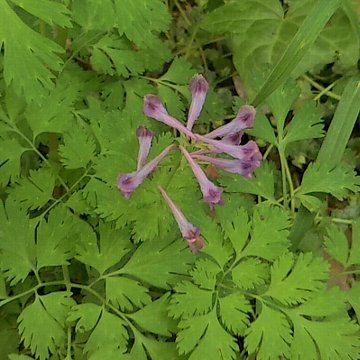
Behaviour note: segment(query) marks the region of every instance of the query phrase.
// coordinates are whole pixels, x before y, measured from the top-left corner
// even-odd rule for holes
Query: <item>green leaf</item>
[[[86,331],[92,330],[90,335],[85,345],[83,352],[90,356],[99,356],[95,354],[100,351],[105,352],[115,353],[119,355],[126,352],[128,336],[124,321],[116,315],[108,312],[102,307],[92,304],[80,304],[72,307],[72,312],[68,318],[68,321],[74,321],[78,320],[77,328]]]
[[[231,242],[235,250],[237,257],[239,257],[248,240],[250,232],[251,225],[248,214],[246,210],[241,208],[236,211],[231,219],[226,219],[222,223],[222,227],[226,236]]]
[[[271,144],[275,145],[276,141],[276,136],[275,138],[274,130],[266,116],[263,114],[257,114],[254,124],[253,128],[249,129],[251,130],[246,130],[246,133],[256,138],[259,138]]]
[[[358,327],[350,321],[344,309],[344,304],[338,301],[341,297],[338,290],[330,292],[324,292],[317,297],[297,308],[288,311],[287,313],[294,325],[294,340],[291,347],[291,358],[317,358],[328,359],[339,358],[339,353],[341,359],[356,359],[359,355],[360,340],[357,335]],[[312,316],[325,317],[324,319],[308,319]],[[335,299],[335,306],[331,306],[333,299]]]
[[[0,0],[0,23],[4,25],[0,29],[0,43],[4,45],[5,49],[4,66],[4,78],[7,86],[12,85],[18,95],[23,95],[28,102],[33,101],[39,102],[46,94],[48,89],[52,89],[54,85],[52,81],[54,77],[52,71],[59,71],[61,68],[61,60],[56,53],[62,53],[63,49],[59,45],[44,37],[25,25],[11,8],[5,0]],[[37,81],[33,81],[35,73]]]
[[[360,92],[359,79],[355,77],[351,77],[344,90],[340,101],[338,105],[333,119],[327,132],[326,136],[318,154],[317,161],[320,164],[327,164],[330,166],[334,166],[339,164],[343,156],[344,152],[349,140],[360,110]]]
[[[93,160],[95,156],[95,151],[96,149],[95,142],[91,134],[90,135],[86,128],[77,125],[70,130],[64,134],[64,144],[59,146],[59,154],[64,167],[68,169],[85,168],[89,162]]]
[[[35,267],[35,261],[34,224],[31,224],[24,211],[19,209],[15,203],[8,201],[5,208],[1,205],[0,210],[1,227],[0,234],[0,267],[11,285],[14,285],[19,282],[25,280],[31,270],[32,271]]]
[[[157,39],[153,34],[157,32],[163,32],[167,30],[170,24],[171,18],[166,6],[162,0],[144,0],[135,2],[131,0],[121,0],[114,3],[115,10],[117,18],[117,26],[120,34],[125,33],[128,39],[141,46],[146,47],[152,47],[157,44]]]
[[[100,223],[99,230],[100,235],[98,242],[95,234],[89,227],[86,233],[82,233],[82,237],[77,248],[77,254],[76,258],[83,263],[95,268],[101,276],[108,269],[120,261],[131,249],[129,240],[130,234],[125,230],[116,230],[113,225],[109,224]]]
[[[334,224],[333,224],[327,228],[327,235],[328,235],[325,239],[325,244],[327,252],[331,255],[332,258],[339,262],[343,265],[346,266],[348,260],[349,252],[348,246],[349,246],[347,237],[341,229]]]
[[[186,274],[190,264],[194,261],[194,255],[190,253],[187,245],[183,241],[177,241],[171,244],[166,241],[157,240],[157,242],[145,242],[140,245],[130,259],[121,270],[122,273],[131,275],[141,280],[148,282],[153,285],[158,287],[167,289],[172,284],[176,283],[182,278],[182,274]],[[144,260],[146,257],[146,263]]]
[[[10,0],[15,4],[31,14],[39,18],[44,21],[50,25],[58,25],[62,27],[72,27],[70,19],[70,11],[62,4],[54,1],[46,0]]]
[[[224,186],[228,192],[235,193],[239,192],[244,193],[248,193],[261,196],[267,199],[274,199],[274,177],[273,170],[269,162],[263,161],[261,167],[256,170],[252,179],[247,179],[241,176],[237,175],[232,175],[226,174],[220,179],[220,183]]]
[[[188,281],[184,281],[176,286],[175,289],[176,293],[172,297],[170,301],[169,311],[169,315],[175,318],[183,317],[187,318],[191,317],[195,315],[202,315],[207,313],[211,310],[213,306],[213,302],[212,297],[213,293],[211,290],[203,289],[196,285]]]
[[[148,289],[140,285],[140,283],[134,280],[128,278],[122,277],[107,277],[106,280],[106,296],[109,301],[114,305],[118,307],[122,310],[126,310],[131,311],[136,308],[140,308],[145,305],[149,304],[151,302],[151,298],[148,293]]]
[[[283,356],[289,359],[290,355],[290,347],[291,339],[292,341],[290,324],[286,318],[282,313],[272,309],[264,304],[262,304],[261,312],[257,319],[250,325],[246,332],[245,343],[245,347],[249,354],[256,353],[256,358],[260,360],[271,359],[278,359]]]
[[[34,302],[26,307],[21,313],[18,319],[19,323],[19,332],[23,341],[25,346],[30,348],[31,352],[42,360],[49,359],[49,353],[54,353],[56,349],[63,345],[66,341],[65,320],[70,307],[74,302],[69,296],[68,292],[53,292],[49,294],[41,296],[36,295]]]
[[[21,163],[21,159],[22,155],[27,149],[21,145],[15,139],[9,138],[4,140],[0,139],[0,185],[6,186],[9,181],[13,181],[17,179],[20,175]]]
[[[17,181],[18,185],[11,191],[9,198],[14,201],[18,202],[20,206],[26,209],[35,210],[41,208],[53,199],[53,192],[55,184],[56,177],[52,169],[44,167],[37,170],[30,170],[28,178],[21,178]]]
[[[36,249],[37,269],[48,266],[67,265],[70,258],[72,257],[73,253],[74,244],[76,241],[77,234],[74,227],[75,223],[72,215],[65,207],[59,206],[51,211],[47,221],[42,220],[38,228]]]
[[[268,260],[273,260],[284,252],[289,246],[288,234],[289,220],[287,213],[279,207],[271,206],[265,204],[261,204],[256,207],[254,211],[252,224],[251,239],[248,244],[244,249],[241,256],[243,257],[248,256],[256,256]]]
[[[232,269],[232,278],[234,282],[239,288],[247,290],[252,289],[257,286],[265,284],[266,281],[269,277],[269,268],[267,264],[260,261],[259,259],[250,258],[242,261]]]
[[[192,69],[192,65],[186,59],[182,58],[178,58],[176,57],[172,62],[169,68],[165,74],[161,76],[161,81],[167,81],[176,84],[187,85],[190,81],[191,77],[195,74],[195,70]]]
[[[234,358],[237,347],[234,338],[225,331],[220,324],[216,316],[216,312],[212,310],[209,314],[188,319],[181,320],[178,325],[180,329],[177,338],[177,345],[180,355],[191,353],[188,360],[212,358],[212,357],[221,358],[225,360],[229,360]]]
[[[355,192],[359,191],[360,181],[353,170],[345,166],[340,165],[335,167],[322,163],[309,164],[304,174],[299,192],[296,194],[307,194],[317,192],[330,193],[338,199],[341,200],[348,195],[349,191]]]
[[[220,313],[221,319],[225,326],[233,333],[239,335],[243,335],[245,330],[249,325],[250,321],[249,318],[249,314],[253,310],[248,300],[241,294],[235,293],[219,299],[220,309]]]
[[[296,260],[292,253],[285,253],[274,262],[271,268],[271,282],[266,294],[287,305],[292,305],[303,302],[310,298],[315,293],[325,288],[328,277],[329,264],[326,261],[319,257],[313,257],[312,253],[302,254],[302,252]]]
[[[281,56],[252,102],[255,106],[261,103],[288,78],[295,68],[304,57],[319,35],[321,31],[340,4],[340,0],[318,0],[310,11]]]
[[[176,321],[171,319],[168,315],[169,298],[169,294],[165,294],[158,299],[150,303],[141,309],[134,313],[127,315],[132,319],[143,329],[152,333],[164,336],[171,336],[171,333],[176,333]]]
[[[316,106],[314,102],[308,102],[303,105],[295,114],[295,115],[286,128],[286,134],[284,140],[286,144],[297,141],[309,139],[320,138],[324,136],[323,125],[320,112]]]

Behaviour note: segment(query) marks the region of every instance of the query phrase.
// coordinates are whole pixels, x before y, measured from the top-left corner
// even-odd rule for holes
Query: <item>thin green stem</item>
[[[178,1],[179,0],[174,0],[174,3],[177,8],[179,11],[182,17],[188,26],[191,26],[192,24],[188,18],[185,12],[182,8]]]
[[[72,191],[76,188],[79,183],[87,176],[91,176],[87,173],[90,171],[91,167],[89,167],[83,175],[68,189],[68,191],[58,199],[55,201],[41,214],[38,216],[44,216],[53,208],[59,203],[66,197],[69,195],[71,196]]]
[[[278,147],[280,158],[281,168],[282,180],[282,184],[283,200],[284,206],[287,206],[287,185],[286,166],[286,162],[285,155],[283,150],[280,146]]]
[[[346,271],[342,272],[335,275],[333,276],[336,277],[340,277],[348,275],[359,274],[360,274],[360,269],[356,269],[358,270],[354,270]]]
[[[355,222],[352,220],[337,218],[331,218],[331,221],[335,223],[344,224],[351,225]]]
[[[36,147],[31,140],[26,137],[21,131],[17,129],[18,128],[13,126],[9,123],[6,124],[11,128],[11,130],[19,135],[31,148],[45,163],[47,163],[49,167],[52,167],[51,163],[46,159]],[[56,174],[56,175],[59,180],[64,188],[65,188],[67,192],[69,189],[66,183],[59,174],[55,170]]]
[[[302,75],[303,79],[310,83],[311,85],[322,92],[321,96],[325,94],[330,97],[335,99],[339,101],[341,98],[341,96],[332,92],[328,90],[325,89],[328,89],[324,87],[316,82],[308,76],[306,75]]]
[[[145,76],[141,76],[139,75],[138,77],[148,80],[155,83],[170,87],[171,88],[178,92],[178,88],[174,85],[165,81],[163,81],[160,79],[153,78]]]
[[[270,144],[265,152],[263,156],[263,160],[266,160],[267,158],[274,146],[273,144]]]
[[[199,29],[199,24],[197,24],[194,29],[190,38],[189,43],[186,49],[184,57],[186,60],[189,56],[191,51],[192,46],[196,36]]]
[[[290,199],[291,209],[292,212],[295,213],[295,202],[294,191],[294,187],[290,171],[288,163],[286,157],[285,158],[285,170],[289,186]]]

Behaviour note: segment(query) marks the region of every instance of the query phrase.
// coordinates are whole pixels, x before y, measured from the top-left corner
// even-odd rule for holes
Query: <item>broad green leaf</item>
[[[348,259],[349,255],[349,251],[348,246],[349,248],[348,240],[342,229],[333,224],[327,228],[327,236],[325,239],[325,243],[326,251],[330,254],[332,258],[339,262],[343,265],[346,266]]]
[[[249,129],[251,130],[246,130],[246,133],[256,138],[259,138],[271,144],[275,145],[276,141],[276,136],[275,138],[274,130],[266,116],[263,114],[257,114],[254,124],[253,128]]]

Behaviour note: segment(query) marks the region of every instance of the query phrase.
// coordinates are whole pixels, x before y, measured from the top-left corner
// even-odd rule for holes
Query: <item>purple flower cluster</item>
[[[177,130],[195,142],[206,145],[206,150],[201,150],[190,153],[182,146],[178,147],[186,159],[199,184],[205,202],[213,209],[217,205],[223,204],[222,194],[223,189],[217,186],[209,180],[197,161],[208,163],[229,172],[239,174],[247,178],[251,178],[252,174],[260,165],[262,156],[257,145],[254,141],[250,141],[243,145],[240,145],[242,135],[244,130],[252,127],[255,119],[256,111],[254,107],[248,105],[242,106],[236,117],[230,122],[203,136],[192,132],[193,125],[198,118],[203,107],[209,86],[205,78],[201,75],[195,75],[191,81],[190,88],[192,99],[188,115],[186,127],[177,119],[169,115],[160,98],[153,95],[147,95],[144,99],[144,114]],[[154,134],[143,126],[137,129],[137,135],[139,142],[139,151],[136,171],[128,174],[119,174],[117,187],[126,199],[130,198],[133,192],[170,152],[178,146],[173,144],[164,149],[160,154],[151,161],[146,163]],[[172,200],[163,188],[158,188],[173,214],[184,239],[188,242],[191,251],[197,252],[204,246],[204,242],[200,235],[200,230],[186,220],[185,216]],[[232,158],[222,158],[213,156],[224,153]]]

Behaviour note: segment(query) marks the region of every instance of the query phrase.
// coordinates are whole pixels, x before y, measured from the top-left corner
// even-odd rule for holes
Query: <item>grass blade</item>
[[[358,115],[360,110],[360,81],[359,77],[352,77],[349,81],[345,88],[331,123],[317,157],[316,162],[321,163],[326,163],[332,166],[339,164],[341,160],[350,137]]]
[[[341,1],[339,0],[319,0],[305,19],[278,62],[273,69],[260,90],[251,103],[255,106],[259,105],[290,76],[291,73],[305,55],[320,33],[332,15],[340,5]]]

